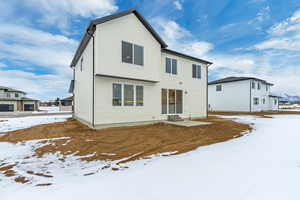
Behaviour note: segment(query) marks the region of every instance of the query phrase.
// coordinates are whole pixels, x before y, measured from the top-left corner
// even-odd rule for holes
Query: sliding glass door
[[[183,94],[182,90],[166,89],[162,89],[161,95],[162,113],[163,114],[182,114],[183,110]]]

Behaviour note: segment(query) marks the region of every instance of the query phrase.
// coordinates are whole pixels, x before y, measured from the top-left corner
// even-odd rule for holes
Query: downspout
[[[88,28],[87,33],[91,38],[92,36],[93,46],[93,57],[92,55],[93,63],[93,70],[92,85],[92,125],[93,129],[95,125],[95,104],[94,106],[95,98],[95,58],[94,60],[95,54],[95,50],[94,45],[95,47],[94,40],[94,35],[89,32],[90,31]]]
[[[75,116],[75,91],[74,93],[75,87],[75,65],[73,68],[73,85],[74,83],[73,90],[73,102],[72,100],[73,104],[72,107],[73,115],[73,119]]]
[[[208,116],[208,104],[209,106],[208,97],[208,67],[212,64],[207,64],[206,69],[206,80],[207,84],[206,85],[206,119]]]
[[[251,90],[252,86],[252,81],[250,81],[250,106],[249,104],[250,108],[250,112],[252,112],[252,88]]]

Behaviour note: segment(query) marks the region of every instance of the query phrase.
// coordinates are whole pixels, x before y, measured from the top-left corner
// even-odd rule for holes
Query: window
[[[166,73],[175,74],[177,74],[177,61],[176,59],[166,58]]]
[[[24,111],[34,111],[34,104],[24,104]]]
[[[252,85],[252,89],[255,89],[255,82],[253,80]]]
[[[144,63],[143,62],[144,58],[142,57],[144,56],[143,53],[143,47],[138,45],[134,45],[134,64],[143,66]]]
[[[265,98],[263,98],[262,101],[263,104],[265,104]]]
[[[183,97],[182,92],[183,94],[182,90],[176,90],[176,112],[177,114],[181,114],[183,111]]]
[[[83,71],[83,58],[82,56],[80,63],[80,71]]]
[[[277,101],[278,100],[274,99],[274,105],[277,105]]]
[[[175,94],[175,90],[170,90],[167,92],[169,92],[168,96],[168,100],[169,108],[168,106],[169,112],[169,114],[175,114],[175,98],[176,98]]]
[[[260,90],[261,86],[261,84],[259,82],[257,85],[257,89]]]
[[[167,89],[162,89],[161,103],[162,105],[162,114],[167,114],[168,99],[167,96]]]
[[[120,84],[115,84],[114,82],[113,87],[113,100],[112,102],[113,106],[121,106],[122,102],[122,85]]]
[[[166,89],[162,89],[161,98],[162,110],[162,114],[179,114],[183,113],[183,92],[182,90]]]
[[[19,94],[17,93],[15,93],[15,98],[18,98],[19,96]]]
[[[216,91],[222,91],[222,85],[216,85]]]
[[[194,78],[201,79],[201,65],[199,65],[193,64],[192,67],[192,77]]]
[[[143,106],[143,95],[144,97],[143,90],[143,86],[136,86],[136,106]]]
[[[266,85],[266,91],[268,91],[268,85]]]
[[[132,85],[126,85],[125,83],[124,88],[124,106],[133,106],[134,104],[134,86]]]
[[[131,43],[126,42],[122,41],[122,62],[129,63],[133,63],[133,47]]]
[[[254,105],[259,105],[259,98],[256,98],[255,96],[254,101]]]
[[[10,98],[11,96],[11,94],[9,93],[7,93],[7,98]]]
[[[14,104],[0,104],[0,112],[13,112],[14,110]]]
[[[122,62],[139,65],[143,66],[144,64],[144,50],[143,46],[136,45],[128,42],[122,41]]]

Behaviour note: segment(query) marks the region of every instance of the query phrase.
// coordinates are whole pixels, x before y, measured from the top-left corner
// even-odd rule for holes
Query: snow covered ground
[[[39,110],[44,111],[51,113],[55,112],[59,112],[59,106],[41,106],[40,105]]]
[[[45,116],[34,116],[26,117],[6,118],[0,118],[0,135],[4,132],[16,130],[20,129],[27,128],[41,124],[45,124],[49,123],[60,122],[64,121],[68,118],[72,117],[73,116],[69,114],[68,116],[67,114],[65,115]],[[1,156],[0,159],[1,161]],[[1,148],[0,150],[1,152]]]
[[[89,199],[105,199],[110,200],[114,199],[147,200],[186,199],[191,200],[195,199],[216,200],[224,199],[235,200],[300,200],[299,188],[300,182],[300,159],[299,155],[300,149],[300,136],[299,127],[300,115],[277,115],[272,118],[260,118],[252,116],[235,116],[237,120],[253,124],[254,130],[245,136],[222,143],[201,147],[194,151],[176,156],[164,157],[158,155],[149,160],[141,160],[124,164],[128,169],[113,171],[111,169],[99,170],[105,162],[93,162],[89,163],[79,162],[75,156],[69,157],[66,161],[49,164],[47,169],[42,163],[54,161],[59,155],[48,155],[44,158],[32,160],[23,160],[24,155],[32,153],[31,148],[35,145],[36,141],[15,145],[0,142],[0,161],[15,161],[24,162],[23,166],[16,169],[20,173],[30,166],[45,173],[49,172],[54,178],[44,178],[32,179],[34,184],[40,181],[55,183],[47,187],[36,187],[33,183],[24,184],[15,183],[6,177],[0,176],[0,190],[1,200],[27,199],[34,200],[70,199],[74,200]],[[83,176],[83,174],[97,171],[98,173],[88,176]]]

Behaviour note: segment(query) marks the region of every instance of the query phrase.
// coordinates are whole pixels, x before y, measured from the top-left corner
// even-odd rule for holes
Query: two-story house
[[[135,8],[91,21],[71,63],[74,73],[74,78],[70,86],[70,91],[74,96],[74,117],[80,121],[94,128],[99,128],[165,120],[172,114],[182,118],[205,118],[207,114],[207,74],[208,66],[213,63],[204,60],[167,49],[167,45],[144,18]]]
[[[264,80],[252,77],[229,77],[213,81],[208,83],[208,93],[209,111],[223,111],[252,112],[278,110],[278,102],[279,96],[273,95],[271,92],[271,88],[272,84]]]
[[[26,111],[37,111],[38,109],[38,102],[40,101],[26,97],[26,93],[22,91],[6,87],[2,86],[0,86],[0,112],[7,112]]]

